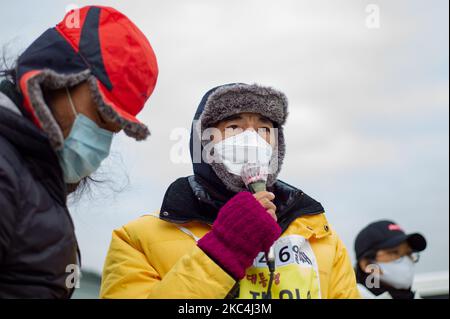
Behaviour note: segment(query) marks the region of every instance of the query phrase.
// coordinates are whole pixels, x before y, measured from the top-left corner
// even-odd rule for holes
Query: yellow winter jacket
[[[245,277],[238,283],[212,260],[196,245],[196,241],[208,232],[212,226],[204,223],[195,222],[179,225],[159,219],[157,214],[144,216],[114,231],[104,267],[100,298],[131,298],[192,299],[196,298],[209,299],[222,299],[227,297],[234,287],[239,287],[237,298],[261,298],[266,291],[268,272],[261,257],[257,257],[253,266],[248,269]],[[277,267],[272,289],[272,298],[296,299],[319,298],[359,298],[355,275],[346,249],[339,237],[329,225],[324,214],[302,216],[293,221],[276,243]]]

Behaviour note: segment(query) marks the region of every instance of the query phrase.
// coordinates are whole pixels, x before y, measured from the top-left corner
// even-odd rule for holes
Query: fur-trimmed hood
[[[281,92],[270,87],[266,87],[255,84],[251,85],[238,83],[236,84],[231,84],[218,87],[208,98],[205,104],[201,119],[202,128],[206,128],[232,115],[247,112],[253,112],[258,113],[266,117],[275,123],[279,127],[285,125],[288,114],[288,102],[286,96]]]
[[[227,171],[222,163],[209,163],[205,162],[203,154],[206,146],[211,141],[207,140],[202,140],[202,132],[206,129],[213,127],[216,123],[230,116],[241,113],[248,112],[260,114],[273,122],[276,129],[277,144],[272,155],[271,165],[267,183],[268,187],[272,186],[276,181],[284,160],[286,149],[283,128],[288,115],[288,102],[286,97],[283,93],[272,88],[254,84],[250,85],[241,83],[233,83],[214,88],[206,93],[199,105],[194,118],[191,134],[190,148],[193,165],[194,174],[220,188],[236,193],[246,188],[240,177],[232,174]]]

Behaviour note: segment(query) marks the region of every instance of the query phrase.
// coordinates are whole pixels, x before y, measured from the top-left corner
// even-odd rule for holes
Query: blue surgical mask
[[[93,121],[87,117],[81,114],[77,114],[70,93],[66,87],[70,104],[76,117],[69,135],[64,142],[63,148],[57,152],[60,164],[62,168],[65,183],[70,184],[78,183],[84,178],[89,176],[99,168],[102,162],[109,154],[113,136],[112,132],[101,128]]]

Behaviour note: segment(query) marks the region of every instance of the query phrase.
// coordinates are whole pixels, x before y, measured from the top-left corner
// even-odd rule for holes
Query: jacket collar
[[[23,99],[21,95],[17,90],[17,89],[13,83],[7,80],[4,80],[0,82],[0,92],[2,92],[10,101],[12,103],[16,106],[18,106],[22,105],[23,101]]]
[[[209,224],[213,223],[220,209],[234,194],[216,192],[215,189],[204,180],[197,176],[188,176],[190,177],[180,178],[170,185],[164,197],[161,209],[160,218],[175,223],[185,223],[193,221],[197,221]],[[276,195],[275,204],[277,207],[278,222],[283,231],[287,229],[291,223],[299,217],[304,216],[310,216],[322,214],[325,211],[321,204],[310,197],[300,190],[288,184],[278,180],[270,190]],[[305,223],[302,227],[305,227],[305,232],[313,234],[317,237],[328,235],[328,225],[322,227],[322,231],[318,225],[328,224],[320,218],[315,220],[306,218]]]

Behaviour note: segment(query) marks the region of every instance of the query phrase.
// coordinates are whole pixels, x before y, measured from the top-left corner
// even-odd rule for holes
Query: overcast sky
[[[361,0],[249,1],[226,0],[218,1],[98,1],[94,3],[116,7],[130,17],[148,37],[158,58],[160,74],[156,89],[140,116],[141,120],[149,125],[153,135],[146,141],[137,143],[121,134],[114,141],[112,155],[100,171],[111,181],[71,206],[85,268],[101,271],[110,240],[112,230],[146,213],[158,210],[166,189],[175,178],[192,174],[191,164],[171,162],[170,156],[173,146],[184,142],[176,132],[188,132],[194,113],[203,94],[212,87],[231,82],[257,83],[272,86],[286,93],[290,103],[290,114],[286,128],[287,156],[279,178],[300,188],[325,206],[328,218],[353,255],[353,240],[360,229],[370,222],[387,218],[398,222],[409,232],[420,231],[427,237],[429,245],[418,266],[418,272],[448,270],[449,250],[449,121],[449,86],[448,0],[403,0],[365,1]],[[0,12],[0,44],[7,44],[7,55],[14,57],[44,31],[61,20],[68,4],[87,5],[93,2],[39,1],[22,1],[9,2]],[[380,10],[380,28],[368,28],[366,6],[371,3],[377,4]]]

